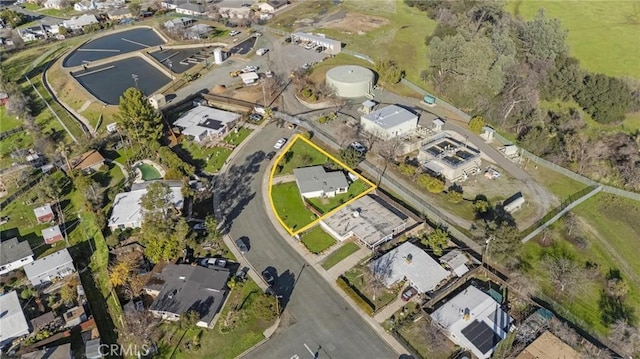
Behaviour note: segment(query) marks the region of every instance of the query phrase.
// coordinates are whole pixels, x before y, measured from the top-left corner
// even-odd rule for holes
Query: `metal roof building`
[[[401,280],[407,279],[413,287],[423,294],[436,288],[441,282],[449,277],[450,273],[444,269],[430,256],[420,248],[409,242],[405,242],[372,262],[369,267],[376,273],[384,278],[385,286],[390,287]]]
[[[301,32],[296,32],[291,34],[291,38],[293,41],[310,42],[322,46],[326,48],[326,52],[333,55],[337,54],[341,52],[342,44],[340,41],[335,40],[327,38],[321,35],[314,34]]]
[[[390,105],[362,116],[360,122],[364,130],[380,138],[385,139],[404,136],[412,132],[417,129],[418,121],[418,115],[404,108],[397,105]]]

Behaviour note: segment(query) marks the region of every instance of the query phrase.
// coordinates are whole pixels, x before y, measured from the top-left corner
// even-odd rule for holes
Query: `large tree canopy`
[[[163,128],[160,114],[154,109],[141,91],[135,88],[128,88],[120,98],[119,111],[117,115],[117,119],[120,125],[124,128],[127,133],[135,139],[147,143],[158,140],[161,136]]]
[[[530,21],[521,24],[518,30],[518,37],[520,40],[520,46],[525,57],[529,63],[533,64],[539,61],[548,62],[553,62],[559,56],[567,53],[566,39],[567,31],[562,29],[559,19],[550,19],[546,17],[543,9],[540,9],[535,18]]]

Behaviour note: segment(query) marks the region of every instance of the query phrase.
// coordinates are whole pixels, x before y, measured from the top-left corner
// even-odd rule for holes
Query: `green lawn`
[[[22,125],[23,125],[23,121],[13,116],[7,116],[6,111],[4,106],[0,106],[0,132],[4,132],[18,127]]]
[[[234,145],[238,145],[247,138],[252,131],[251,129],[245,128],[243,127],[238,130],[238,132],[232,131],[224,138],[224,142]]]
[[[351,184],[348,189],[348,192],[343,194],[338,194],[334,197],[330,198],[313,198],[307,200],[313,204],[315,208],[320,210],[323,214],[327,213],[354,198],[366,190],[370,188],[370,186],[361,180],[357,180]]]
[[[278,175],[292,174],[295,168],[324,164],[330,161],[329,158],[302,140],[296,140],[295,142],[289,150],[293,154],[289,155],[285,153],[278,164],[283,166],[281,171],[276,173]],[[292,157],[287,161],[288,156]]]
[[[44,9],[37,11],[45,15],[62,18],[69,18],[76,15],[81,14],[72,8],[68,8],[66,9]]]
[[[358,251],[361,248],[354,242],[348,242],[337,249],[328,256],[326,258],[322,264],[322,266],[326,271],[352,254]]]
[[[548,168],[540,165],[536,166],[534,162],[529,162],[526,166],[527,172],[531,174],[535,181],[541,184],[551,191],[561,201],[578,192],[587,187],[587,185],[572,179]]]
[[[301,239],[309,251],[315,254],[318,254],[324,251],[337,242],[319,226],[317,226],[301,235]]]
[[[637,1],[617,1],[613,3],[606,1],[529,1],[513,0],[508,3],[507,8],[511,13],[518,14],[526,19],[532,18],[540,8],[544,8],[548,16],[560,19],[564,28],[568,30],[568,43],[572,55],[579,59],[582,66],[591,71],[616,76],[628,76],[640,78],[640,67],[636,61],[640,56],[640,47],[637,40],[640,35],[640,12]]]
[[[317,218],[313,213],[304,206],[296,182],[289,182],[280,184],[273,185],[271,195],[275,209],[278,215],[285,224],[294,231],[303,227],[316,220]]]
[[[241,287],[237,287],[230,292],[230,298],[223,309],[213,330],[195,328],[190,329],[184,337],[183,343],[190,340],[196,336],[200,336],[200,350],[185,350],[183,345],[178,346],[175,353],[171,355],[173,349],[177,344],[177,339],[169,343],[163,343],[170,350],[161,353],[161,357],[179,359],[222,358],[234,358],[264,339],[263,331],[271,325],[257,317],[252,311],[253,297],[262,292],[258,286],[250,279]],[[235,327],[230,332],[221,333],[222,322],[232,308],[241,303],[243,306],[240,312],[245,314],[239,318]]]
[[[199,144],[189,141],[182,141],[180,145],[182,149],[188,152],[198,168],[202,168],[205,172],[213,173],[218,172],[224,164],[224,163],[232,152],[231,148],[217,147],[208,148]]]
[[[42,8],[38,5],[33,3],[25,3],[21,5],[22,8],[33,11],[36,11]]]
[[[640,250],[640,228],[637,224],[640,220],[640,207],[637,202],[603,193],[595,196],[572,210],[582,221],[579,228],[589,244],[585,249],[580,249],[561,239],[556,241],[553,247],[542,247],[533,240],[524,245],[524,256],[529,277],[540,281],[543,292],[559,303],[585,329],[591,329],[597,334],[603,336],[607,334],[607,328],[601,321],[599,304],[606,274],[612,269],[620,270],[622,277],[629,286],[629,291],[626,297],[626,304],[634,308],[637,314],[640,310],[640,279],[637,275],[640,271],[640,262],[636,259]],[[545,273],[540,269],[539,262],[542,256],[553,251],[565,251],[584,263],[588,261],[597,265],[601,276],[587,286],[584,294],[572,299],[562,298],[555,296],[551,287],[546,281]],[[557,222],[553,227],[554,232],[562,229],[562,222]],[[557,237],[562,238],[560,233]]]
[[[366,275],[363,274],[366,268],[362,266],[357,266],[342,274],[348,279],[352,286],[356,287],[359,291],[369,299],[369,301],[375,305],[375,311],[381,308],[395,300],[401,288],[398,285],[391,289],[384,287],[379,288],[374,301],[374,290],[372,287],[367,281]]]

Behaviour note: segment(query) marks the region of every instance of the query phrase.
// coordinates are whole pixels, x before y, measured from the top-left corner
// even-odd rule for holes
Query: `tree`
[[[438,178],[431,176],[427,174],[422,174],[418,176],[417,181],[419,185],[425,188],[432,193],[441,193],[445,188],[445,182]]]
[[[629,359],[640,352],[640,331],[624,320],[617,320],[610,328],[609,340],[616,344],[616,349],[621,352],[620,354],[628,355]]]
[[[23,24],[27,21],[26,16],[22,13],[8,9],[9,8],[4,8],[4,10],[0,11],[0,18],[4,23],[8,25],[12,28],[15,28]]]
[[[168,215],[167,209],[171,207],[171,202],[172,196],[170,188],[166,184],[159,182],[154,182],[147,187],[147,193],[143,195],[140,201],[140,205],[145,211],[144,215],[145,219],[149,215],[160,213],[163,219],[167,219]]]
[[[457,191],[453,190],[449,190],[447,193],[447,198],[448,202],[456,204],[462,202],[464,198],[463,199],[463,194]]]
[[[196,325],[196,324],[200,319],[200,314],[195,310],[190,310],[185,313],[181,315],[177,323],[178,327],[179,328],[186,331]]]
[[[589,74],[583,79],[584,86],[574,97],[584,110],[591,115],[593,119],[601,123],[605,123],[621,122],[632,103],[632,98],[631,91],[623,80],[601,74]]]
[[[109,277],[110,281],[113,286],[124,286],[130,279],[131,273],[133,269],[132,266],[132,262],[127,260],[121,260],[114,265],[110,268]]]
[[[402,163],[399,165],[399,169],[401,173],[413,179],[415,179],[420,173],[419,167],[412,165],[408,163]]]
[[[550,19],[545,16],[544,9],[540,9],[534,18],[530,21],[521,24],[517,32],[518,37],[520,41],[519,45],[527,60],[531,64],[541,61],[546,62],[554,62],[557,57],[567,53],[567,47],[565,42],[568,31],[562,29],[560,20],[554,18]]]
[[[375,68],[379,75],[381,79],[385,82],[389,84],[396,84],[401,80],[404,75],[404,71],[398,67],[398,66],[394,61],[390,60],[382,60],[382,59],[375,62]]]
[[[207,233],[207,239],[210,240],[214,241],[219,239],[220,237],[220,233],[218,229],[218,223],[215,217],[216,216],[210,215],[205,218],[205,226]]]
[[[70,305],[76,301],[78,296],[77,291],[77,283],[74,281],[69,282],[71,283],[66,283],[60,290],[60,297],[63,302],[68,305]]]
[[[423,237],[422,242],[431,249],[435,256],[441,256],[443,251],[448,245],[449,240],[447,231],[439,228],[437,228],[427,236]]]
[[[494,261],[504,263],[510,266],[517,264],[519,253],[523,243],[520,241],[519,232],[516,226],[503,223],[500,224],[490,223],[487,226],[487,230],[486,237],[488,240],[486,251],[487,256]]]
[[[131,136],[132,136],[138,141],[147,145],[158,140],[162,136],[163,127],[160,114],[154,109],[141,91],[135,88],[128,88],[120,98],[119,108],[119,112],[116,116],[120,126]]]
[[[470,121],[468,125],[469,129],[474,132],[477,133],[481,133],[483,129],[486,124],[482,115],[475,115]]]
[[[559,293],[569,296],[574,296],[584,289],[584,286],[587,281],[587,276],[586,278],[584,267],[579,264],[572,258],[564,254],[560,254],[556,255],[547,255],[542,262],[542,267],[546,272],[551,283]]]
[[[348,167],[353,168],[357,166],[363,159],[361,154],[351,147],[347,147],[349,148],[342,149],[340,152],[340,157],[341,161],[347,165]]]
[[[29,299],[30,298],[36,294],[35,290],[31,287],[26,287],[20,294],[21,298],[25,300]]]
[[[612,278],[607,281],[607,291],[609,295],[615,298],[620,299],[626,296],[629,289],[628,284],[620,278]]]
[[[134,17],[140,16],[141,6],[140,2],[136,1],[131,1],[128,6],[129,10]]]
[[[6,110],[8,115],[23,118],[31,114],[30,103],[30,99],[23,93],[19,91],[15,92],[11,92],[9,95],[9,100],[6,105]]]

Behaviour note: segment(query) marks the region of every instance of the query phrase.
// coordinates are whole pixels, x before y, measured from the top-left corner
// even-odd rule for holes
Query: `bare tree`
[[[549,255],[542,260],[542,268],[547,272],[550,281],[558,292],[562,293],[569,296],[573,296],[581,292],[587,282],[587,277],[585,272],[585,268],[572,259],[564,255],[553,256]]]
[[[387,255],[382,257],[372,262],[368,269],[369,270],[365,270],[365,279],[372,290],[373,294],[373,301],[375,301],[377,296],[382,288],[386,285],[386,280],[392,275],[391,268],[393,261],[394,263],[395,254],[393,255]]]
[[[564,228],[568,236],[571,237],[578,228],[578,219],[577,217],[574,213],[570,211],[564,216]]]
[[[572,348],[576,348],[579,342],[579,337],[577,333],[565,323],[561,321],[556,318],[552,318],[551,320],[547,322],[548,329],[555,335],[563,341]]]
[[[610,328],[609,340],[615,344],[617,350],[622,354],[632,357],[640,352],[640,332],[637,328],[633,327],[625,320],[617,320]]]

